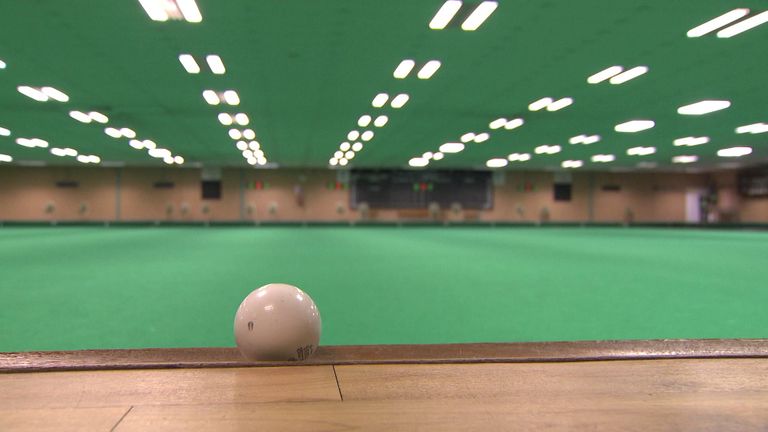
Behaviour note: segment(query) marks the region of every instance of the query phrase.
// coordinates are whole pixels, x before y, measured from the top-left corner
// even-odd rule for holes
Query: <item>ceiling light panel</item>
[[[429,24],[429,28],[435,30],[440,30],[445,28],[455,16],[462,6],[462,2],[458,0],[447,0],[437,12]]]
[[[499,4],[495,1],[484,1],[477,6],[477,7],[467,18],[462,24],[461,28],[466,31],[474,31],[478,29],[496,9]]]
[[[735,36],[760,25],[768,21],[768,11],[764,11],[764,12],[746,19],[717,32],[717,38],[729,38]]]
[[[735,9],[693,28],[687,32],[687,37],[692,38],[700,37],[712,32],[740,19],[750,13],[749,9],[743,8]]]
[[[705,100],[684,106],[678,108],[677,113],[683,115],[702,115],[729,108],[731,105],[730,101],[724,100]]]
[[[590,84],[597,84],[609,79],[614,76],[624,71],[622,66],[612,66],[594,74],[587,78],[587,82]]]

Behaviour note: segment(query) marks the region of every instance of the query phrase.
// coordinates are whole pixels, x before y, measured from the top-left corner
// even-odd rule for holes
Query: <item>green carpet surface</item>
[[[607,228],[327,227],[110,227],[20,227],[0,229],[0,351],[233,346],[232,321],[239,303],[251,290],[273,281],[299,285],[315,299],[323,318],[322,345],[672,338],[768,338],[768,232],[675,229]]]

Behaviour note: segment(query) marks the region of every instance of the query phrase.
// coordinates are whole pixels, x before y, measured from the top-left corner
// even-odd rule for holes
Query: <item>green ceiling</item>
[[[492,130],[490,140],[430,164],[430,168],[484,167],[486,159],[531,151],[540,144],[561,145],[564,151],[554,155],[534,155],[528,163],[511,163],[506,169],[558,168],[564,159],[584,160],[584,169],[630,169],[642,161],[657,161],[659,169],[669,169],[672,155],[698,154],[699,162],[686,167],[711,168],[727,163],[754,164],[768,160],[768,134],[735,134],[736,126],[768,121],[767,51],[768,23],[729,39],[685,37],[688,30],[736,7],[748,7],[756,14],[768,8],[763,1],[689,0],[685,1],[633,0],[505,0],[476,32],[466,32],[454,25],[438,32],[427,27],[443,0],[376,1],[372,0],[198,0],[203,23],[152,22],[136,0],[95,1],[91,0],[0,1],[0,57],[8,66],[0,71],[0,125],[12,131],[11,137],[0,136],[0,153],[13,156],[15,162],[42,161],[52,164],[78,164],[73,159],[55,157],[46,149],[21,147],[13,141],[18,137],[40,137],[55,147],[73,147],[81,153],[99,155],[105,163],[123,162],[129,165],[157,165],[163,162],[128,146],[128,140],[105,136],[102,124],[82,124],[67,116],[70,110],[98,110],[110,116],[110,126],[128,127],[185,158],[188,164],[248,166],[216,116],[220,112],[246,112],[268,159],[282,167],[300,166],[323,167],[362,114],[387,114],[390,119],[348,167],[404,167],[409,159],[469,132],[489,132],[488,123],[499,117],[523,117],[527,123],[516,130]],[[588,85],[585,78],[611,65],[648,65],[650,72],[622,85]],[[180,53],[221,55],[228,72],[223,75],[185,73],[177,58]],[[431,80],[393,78],[394,68],[406,57],[421,63],[437,58],[443,65]],[[33,101],[16,91],[18,85],[53,86],[70,95],[69,103]],[[733,102],[730,109],[701,116],[681,116],[676,108],[704,99],[725,99]],[[206,89],[237,89],[242,103],[233,110],[207,105],[200,94]],[[558,112],[528,112],[528,103],[545,96],[574,98],[574,104]],[[372,108],[371,100],[378,92],[410,94],[410,100],[402,109]],[[635,118],[655,120],[656,128],[630,135],[613,132],[613,125]],[[753,147],[753,154],[736,160],[717,157],[717,149],[743,145]],[[710,143],[695,147],[674,147],[673,139],[688,136],[710,136]],[[602,141],[591,145],[568,145],[569,137],[585,133],[602,135]],[[637,145],[657,147],[657,154],[643,157],[626,155],[626,149]],[[588,161],[593,154],[616,154],[616,162],[601,165]]]

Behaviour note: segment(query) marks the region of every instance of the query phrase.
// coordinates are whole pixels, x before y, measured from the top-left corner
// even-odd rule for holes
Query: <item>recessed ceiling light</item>
[[[385,115],[379,115],[374,121],[374,125],[377,127],[382,127],[386,125],[388,121],[388,117]]]
[[[359,118],[357,123],[359,127],[366,127],[370,124],[371,120],[371,116],[369,115],[364,115]]]
[[[569,144],[581,144],[586,137],[587,136],[582,134],[582,135],[575,136],[570,138],[569,140]]]
[[[735,133],[741,134],[745,133],[756,134],[768,132],[768,123],[764,123],[756,123],[739,127],[735,129]]]
[[[439,148],[440,153],[457,153],[463,151],[465,147],[465,145],[461,143],[444,143],[446,144],[442,144]]]
[[[241,152],[249,149],[248,143],[245,141],[239,140],[241,141],[237,141],[236,146],[237,149],[241,151]]]
[[[254,140],[255,141],[250,141],[248,144],[248,148],[254,151],[260,150],[260,144],[259,142]]]
[[[579,160],[566,160],[561,163],[562,168],[578,168],[583,166],[583,161]]]
[[[174,159],[174,163],[179,164],[183,164],[185,160],[184,159],[182,156],[175,156]]]
[[[677,113],[683,115],[701,115],[725,109],[731,106],[730,101],[722,100],[705,100],[677,108]]]
[[[155,148],[148,151],[149,155],[155,158],[165,158],[171,156],[172,156],[170,151],[166,149],[162,148]]]
[[[638,66],[633,68],[619,74],[611,78],[609,82],[612,84],[616,85],[624,83],[648,72],[649,68],[645,66]]]
[[[200,68],[193,56],[189,54],[182,54],[178,57],[180,62],[186,71],[191,74],[196,74],[200,72]]]
[[[349,150],[351,147],[350,143],[348,142],[342,142],[340,146],[340,150],[345,152]]]
[[[436,160],[440,160],[444,158],[444,154],[441,152],[436,152],[432,155],[432,159],[438,161]]]
[[[206,102],[211,105],[217,105],[221,102],[218,96],[214,91],[210,90],[206,90],[203,92],[203,96]]]
[[[676,146],[695,146],[705,144],[709,142],[709,137],[704,136],[702,137],[687,137],[675,139],[672,143]]]
[[[483,1],[468,17],[461,26],[464,31],[475,31],[493,12],[497,8],[498,4],[496,1]]]
[[[598,135],[592,135],[590,136],[585,136],[582,140],[582,144],[587,145],[593,144],[600,141],[601,137]]]
[[[357,130],[353,130],[349,132],[347,136],[347,139],[351,141],[357,140],[359,138],[360,134]]]
[[[171,155],[164,157],[163,160],[166,164],[170,164],[169,165],[174,163],[174,159]]]
[[[557,145],[551,145],[553,146],[545,145],[540,145],[542,146],[538,146],[534,149],[534,153],[539,154],[555,154],[560,152],[561,151],[561,147]]]
[[[423,167],[428,165],[429,164],[429,160],[419,157],[414,157],[416,158],[411,158],[408,163],[409,163],[409,166],[414,167]]]
[[[334,157],[338,159],[340,159],[344,157],[344,152],[340,151],[336,151],[334,154]]]
[[[691,38],[700,37],[740,19],[749,13],[749,9],[743,8],[739,8],[726,13],[702,24],[692,29],[687,32],[687,37]]]
[[[242,137],[242,133],[237,129],[233,129],[235,128],[228,130],[228,135],[234,140],[240,140]]]
[[[251,165],[256,165],[258,162],[256,158],[250,157],[252,158],[247,158],[247,163]]]
[[[66,155],[64,149],[60,148],[51,148],[50,151],[50,153],[54,155],[59,157],[63,157]]]
[[[424,65],[417,74],[418,79],[430,79],[434,74],[441,66],[441,62],[436,60],[431,60]]]
[[[409,98],[410,97],[406,94],[399,94],[392,99],[391,103],[391,107],[397,109],[401,108],[402,107],[408,102]]]
[[[470,141],[474,140],[474,139],[476,135],[474,133],[470,132],[468,133],[466,133],[461,136],[460,140],[465,143]]]
[[[750,147],[738,146],[740,147],[734,147],[718,150],[717,155],[721,157],[741,157],[752,153],[752,148]]]
[[[330,158],[332,159],[329,159],[329,165],[334,166],[336,166],[338,163],[338,159],[334,158]]]
[[[499,168],[504,167],[508,165],[508,160],[503,158],[495,158],[491,159],[486,162],[486,166],[490,168]]]
[[[615,159],[615,155],[609,154],[599,154],[591,156],[591,161],[597,163],[604,163],[613,162]]]
[[[155,142],[151,140],[147,139],[143,141],[144,147],[149,150],[155,149],[157,146]]]
[[[0,154],[0,162],[12,162],[13,160],[12,156],[4,154]]]
[[[506,125],[507,123],[507,119],[503,118],[499,118],[489,123],[489,127],[492,129],[498,129]]]
[[[191,23],[198,23],[202,21],[202,16],[195,1],[196,0],[175,0],[176,4],[177,5],[185,20]]]
[[[254,157],[259,158],[264,158],[265,156],[264,152],[261,150],[254,150],[253,153]]]
[[[0,136],[9,136],[11,135],[11,131],[9,129],[2,127],[0,127]]]
[[[52,87],[42,87],[41,92],[50,98],[59,102],[69,102],[69,96],[59,90]]]
[[[239,113],[234,116],[234,121],[240,125],[245,126],[249,124],[249,117],[244,113]]]
[[[360,136],[363,141],[370,141],[374,136],[374,132],[369,130],[362,132],[361,136]]]
[[[531,111],[538,111],[546,107],[552,103],[553,99],[549,97],[545,97],[533,102],[529,104],[528,109]]]
[[[766,11],[735,24],[722,30],[717,33],[717,38],[729,38],[758,26],[768,21],[768,11]]]
[[[487,133],[480,133],[474,137],[474,142],[477,143],[481,143],[487,141],[490,137],[491,136]]]
[[[143,142],[139,140],[133,139],[132,138],[129,142],[129,144],[131,147],[135,149],[140,150],[144,148]]]
[[[42,102],[48,101],[49,97],[45,94],[39,90],[28,86],[20,86],[16,88],[20,93],[34,100]]]
[[[339,160],[339,165],[344,166],[346,166],[348,164],[348,160],[344,158],[343,158]]]
[[[649,129],[655,127],[655,122],[651,120],[633,120],[623,123],[619,124],[614,127],[614,131],[625,133],[633,133]]]
[[[105,134],[106,134],[111,137],[116,138],[120,138],[122,137],[122,133],[117,129],[112,127],[108,127],[104,129]]]
[[[352,150],[356,152],[358,152],[362,150],[363,148],[363,144],[360,142],[355,142],[352,146]]]
[[[252,158],[254,155],[253,151],[248,149],[246,149],[241,152],[241,153],[244,158],[249,159],[247,158]]]
[[[206,55],[206,60],[212,72],[219,75],[224,74],[226,71],[225,67],[221,59],[218,55]]]
[[[432,159],[433,155],[433,153],[431,152],[426,152],[422,154],[422,158],[429,160]]]
[[[388,101],[389,97],[386,93],[380,93],[376,95],[372,101],[372,106],[378,108],[383,107],[386,102]]]
[[[697,161],[698,160],[698,156],[694,155],[679,155],[681,156],[676,156],[672,157],[672,163],[677,163],[682,164],[693,163]]]
[[[72,118],[82,123],[89,123],[93,120],[92,119],[88,114],[78,111],[70,111],[69,114]]]
[[[458,0],[447,0],[441,7],[430,22],[429,29],[440,30],[445,28],[462,6],[462,2]]]
[[[655,147],[645,147],[639,146],[637,147],[629,148],[627,151],[627,155],[634,156],[644,156],[652,154],[654,154],[656,151]]]
[[[222,113],[218,114],[218,120],[222,125],[227,126],[231,125],[233,123],[233,119],[231,115],[227,113]]]
[[[512,162],[514,162],[518,161],[522,162],[530,160],[531,156],[529,153],[513,153],[509,155],[508,156],[508,160]]]
[[[128,128],[121,128],[120,131],[119,131],[122,136],[129,138],[134,138],[136,137],[136,133],[132,130]]]
[[[240,101],[240,99],[236,91],[232,90],[228,90],[223,93],[223,98],[226,103],[233,106],[239,105]]]
[[[623,68],[620,66],[613,66],[598,72],[587,78],[587,82],[590,84],[596,84],[604,81],[622,72]]]
[[[247,140],[251,140],[255,139],[255,132],[251,129],[246,129],[242,131],[242,136]]]
[[[406,78],[411,71],[415,65],[415,61],[410,59],[406,59],[401,62],[394,71],[393,76],[398,79],[402,79]]]
[[[547,105],[546,110],[552,112],[557,111],[561,109],[571,105],[573,103],[573,99],[569,97],[565,97],[567,98],[562,98]]]
[[[521,126],[524,124],[524,120],[521,118],[517,118],[515,119],[509,120],[503,127],[507,130],[511,130]]]
[[[98,112],[93,111],[88,113],[91,119],[97,122],[102,124],[106,124],[109,120],[107,116]]]

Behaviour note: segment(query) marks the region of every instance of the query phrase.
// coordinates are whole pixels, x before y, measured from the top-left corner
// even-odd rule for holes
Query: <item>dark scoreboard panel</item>
[[[738,187],[741,194],[747,197],[768,197],[768,167],[763,167],[745,171],[740,173],[738,177]]]
[[[428,208],[433,202],[446,209],[458,205],[465,209],[490,209],[493,204],[492,176],[490,172],[484,171],[454,170],[426,171],[392,170],[353,170],[350,175],[350,193],[351,207],[355,208],[362,203],[367,203],[370,209],[409,209]]]

